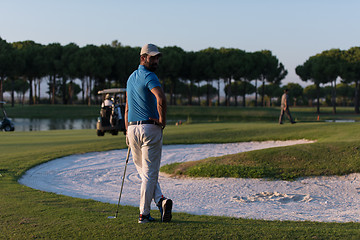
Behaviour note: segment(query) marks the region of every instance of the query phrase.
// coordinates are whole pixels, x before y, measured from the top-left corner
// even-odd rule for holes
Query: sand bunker
[[[330,222],[360,222],[360,174],[352,174],[347,176],[337,177],[317,177],[300,179],[296,181],[270,181],[263,179],[207,178],[173,178],[161,175],[159,180],[164,194],[174,200],[174,211],[195,214],[239,217],[243,218],[277,220],[304,220]],[[21,178],[19,182],[32,188],[80,198],[90,199],[117,204],[127,150],[123,149],[106,152],[97,152],[70,156],[54,160],[31,169]],[[171,145],[164,146],[163,150],[162,165],[177,162],[200,160],[204,158],[260,149],[310,143],[304,139],[295,141],[277,141],[219,144]],[[140,180],[134,165],[130,159],[128,166],[120,205],[138,206],[139,200]],[[156,209],[155,203],[151,208]]]

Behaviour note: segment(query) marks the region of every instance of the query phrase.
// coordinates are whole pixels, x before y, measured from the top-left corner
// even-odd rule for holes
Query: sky
[[[63,45],[75,43],[81,47],[91,44],[95,45],[110,44],[115,40],[126,46],[140,47],[147,43],[154,43],[160,47],[171,46],[177,46],[186,51],[197,51],[211,47],[216,48],[236,48],[250,52],[265,50],[270,50],[288,70],[288,74],[283,81],[283,85],[291,82],[306,86],[312,83],[301,81],[295,72],[296,66],[301,65],[311,56],[333,48],[344,50],[360,45],[360,1],[356,0],[218,0],[187,0],[175,1],[167,0],[137,1],[111,0],[1,0],[0,15],[0,37],[10,43],[18,41],[32,40],[40,44],[59,43]]]

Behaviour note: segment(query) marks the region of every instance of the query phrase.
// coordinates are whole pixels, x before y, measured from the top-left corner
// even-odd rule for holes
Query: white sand
[[[230,216],[242,218],[276,220],[303,220],[327,222],[360,222],[360,174],[351,174],[346,176],[336,177],[317,177],[300,179],[296,181],[270,181],[263,179],[205,178],[170,178],[163,175],[159,179],[164,195],[174,200],[174,212],[185,212],[193,214],[205,215]],[[31,169],[20,179],[20,183],[36,189],[81,198],[90,199],[117,204],[124,169],[127,150],[123,149],[106,152],[97,152],[70,156],[54,160]],[[295,141],[274,141],[224,144],[168,145],[163,147],[162,165],[171,163],[197,160],[212,156],[218,156],[259,149],[309,143],[306,139]],[[140,180],[130,156],[120,205],[138,206],[139,200]],[[153,209],[157,208],[153,203]]]

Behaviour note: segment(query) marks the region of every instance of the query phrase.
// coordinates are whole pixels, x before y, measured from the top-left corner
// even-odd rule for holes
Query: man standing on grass
[[[289,106],[289,102],[288,89],[285,89],[281,99],[281,111],[279,119],[279,124],[283,124],[283,118],[284,114],[286,114],[292,124],[296,123],[295,122],[292,118],[290,113]]]
[[[169,222],[172,217],[172,200],[165,198],[162,194],[158,180],[162,149],[163,131],[166,125],[166,112],[167,108],[165,95],[162,89],[158,78],[154,72],[157,69],[161,55],[156,46],[152,44],[147,44],[141,48],[140,57],[140,66],[130,76],[127,82],[127,98],[125,112],[125,126],[127,130],[127,143],[131,149],[134,163],[142,181],[140,192],[140,210],[139,223],[145,223],[155,221],[150,215],[150,205],[153,198],[159,209],[162,222]]]

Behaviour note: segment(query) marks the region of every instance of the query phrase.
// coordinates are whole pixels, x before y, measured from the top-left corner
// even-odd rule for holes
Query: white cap
[[[162,55],[162,54],[154,44],[147,44],[143,46],[141,50],[140,55],[146,54],[151,56]]]

